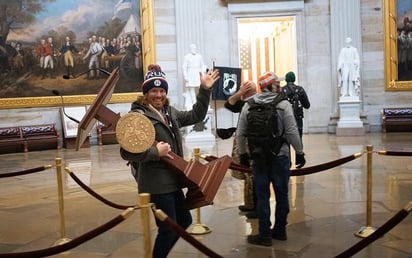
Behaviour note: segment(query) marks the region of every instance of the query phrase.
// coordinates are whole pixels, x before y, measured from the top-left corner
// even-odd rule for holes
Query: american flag
[[[254,38],[250,37],[246,37],[240,38],[239,44],[240,50],[240,66],[242,69],[242,81],[251,80],[257,82],[258,77],[264,73],[268,71],[275,71],[275,38],[272,36],[265,36],[263,37],[258,37]]]
[[[115,5],[114,10],[114,14],[112,18],[113,19],[114,19],[118,16],[121,11],[127,9],[131,9],[132,7],[132,5],[131,0],[119,0],[119,2]]]

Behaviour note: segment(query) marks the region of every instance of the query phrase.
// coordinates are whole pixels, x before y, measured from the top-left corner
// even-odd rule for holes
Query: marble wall
[[[181,66],[184,52],[194,37],[203,41],[197,45],[207,65],[211,67],[213,61],[219,66],[237,66],[237,45],[232,16],[229,11],[230,5],[239,4],[245,1],[223,0],[202,1],[198,0],[167,0],[155,0],[155,19],[156,51],[157,61],[167,74],[170,86],[169,93],[172,103],[179,108],[183,107],[183,94],[184,90]],[[338,53],[332,53],[330,0],[304,0],[299,1],[265,1],[266,6],[268,2],[275,2],[284,6],[291,4],[302,4],[301,17],[298,22],[297,26],[300,32],[297,36],[298,46],[298,56],[300,84],[304,86],[312,103],[310,110],[305,114],[305,132],[312,133],[320,133],[333,132],[338,113],[337,104],[335,71],[336,67],[332,57]],[[360,10],[361,46],[357,46],[362,58],[361,68],[362,78],[362,103],[363,117],[368,125],[369,131],[380,131],[380,111],[383,107],[408,106],[412,103],[412,92],[407,91],[399,92],[384,92],[384,86],[383,33],[382,0],[360,0]],[[22,109],[0,110],[0,127],[13,125],[28,124],[55,123],[60,127],[60,119],[59,108],[26,108]],[[176,14],[182,13],[177,8],[187,2],[195,6],[196,10],[201,10],[199,17],[200,21],[182,25]],[[225,110],[222,102],[212,103],[210,107],[216,110],[218,127],[227,127],[235,125],[237,120],[235,116]],[[129,111],[130,103],[108,105],[117,112],[123,113]],[[186,38],[181,36],[184,30],[190,30],[184,35],[193,35]],[[266,10],[275,14],[277,10]]]

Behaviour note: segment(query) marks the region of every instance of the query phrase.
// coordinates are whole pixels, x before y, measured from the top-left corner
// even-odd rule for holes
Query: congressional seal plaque
[[[150,148],[153,144],[155,140],[155,131],[153,126],[151,122],[147,117],[142,114],[135,112],[131,112],[121,117],[117,123],[116,128],[116,137],[119,144],[122,148],[129,152],[134,153],[140,153],[145,151]]]

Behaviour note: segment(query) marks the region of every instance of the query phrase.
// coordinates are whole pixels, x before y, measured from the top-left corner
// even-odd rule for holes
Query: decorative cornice
[[[43,107],[48,107],[61,106],[62,102],[61,97],[57,96],[50,97],[37,97],[15,98],[0,98],[0,109],[20,108]],[[81,105],[88,105],[92,103],[96,96],[97,95],[71,95],[69,96],[64,96],[64,104],[68,106]],[[110,103],[124,103],[131,102],[137,99],[138,96],[143,93],[120,93],[118,94],[113,94],[109,102]]]

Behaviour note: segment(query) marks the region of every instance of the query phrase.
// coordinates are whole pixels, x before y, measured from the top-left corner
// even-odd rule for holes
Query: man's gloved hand
[[[245,154],[241,154],[240,157],[240,163],[243,167],[244,166],[250,167],[249,156],[247,153],[243,153]]]
[[[306,161],[304,156],[305,154],[303,153],[301,154],[296,154],[295,158],[296,162],[296,168],[301,168],[305,165]]]

